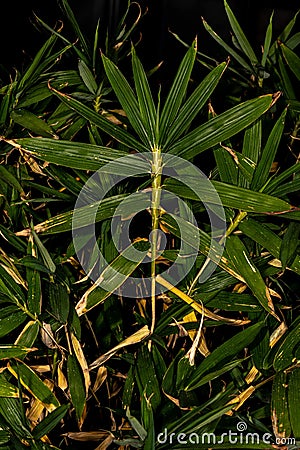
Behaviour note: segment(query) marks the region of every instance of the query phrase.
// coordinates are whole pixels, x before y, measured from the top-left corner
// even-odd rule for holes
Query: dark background
[[[204,29],[201,20],[201,15],[225,39],[230,39],[228,22],[224,11],[223,0],[142,0],[138,1],[144,10],[148,6],[148,13],[142,20],[139,28],[143,35],[143,39],[138,51],[140,57],[150,65],[154,65],[167,58],[169,65],[176,65],[183,53],[184,49],[169,32],[169,29],[177,34],[185,41],[190,43],[197,33],[199,50],[207,53],[220,51],[218,47]],[[1,2],[0,18],[0,40],[1,64],[5,66],[19,67],[34,55],[44,41],[47,35],[44,31],[38,31],[34,26],[34,12],[52,27],[59,18],[63,20],[63,14],[56,0],[6,0]],[[276,36],[293,16],[300,6],[298,1],[290,0],[285,2],[277,0],[227,0],[239,20],[251,43],[258,46],[263,43],[264,34],[271,12],[275,9],[274,22],[274,36]],[[128,0],[69,0],[69,4],[73,9],[77,18],[85,31],[92,36],[98,17],[101,19],[101,26],[103,30],[108,26],[112,32]]]

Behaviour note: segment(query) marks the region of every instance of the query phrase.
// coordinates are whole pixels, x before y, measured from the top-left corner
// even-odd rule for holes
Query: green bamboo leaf
[[[69,295],[66,286],[61,284],[55,283],[49,283],[48,288],[49,301],[51,310],[51,312],[58,321],[62,323],[66,323],[68,318],[69,312]]]
[[[267,60],[270,48],[272,38],[273,24],[273,19],[274,11],[273,11],[270,17],[270,20],[267,29],[264,42],[263,49],[263,54],[261,62],[262,67],[265,67]]]
[[[288,406],[288,400],[287,396],[288,390],[288,375],[284,372],[280,372],[275,375],[272,386],[271,409],[272,413],[273,431],[276,437],[279,438],[289,437],[291,434],[291,426],[289,417]]]
[[[102,54],[102,59],[105,71],[107,76],[122,107],[126,113],[129,121],[134,129],[137,133],[141,140],[144,144],[152,146],[152,143],[143,122],[137,99],[131,87],[124,76],[115,64]]]
[[[294,16],[286,26],[282,32],[278,37],[278,41],[280,41],[285,42],[288,38],[289,37],[292,30],[297,22],[297,18],[300,11],[299,9]]]
[[[235,356],[245,348],[247,348],[255,339],[264,326],[264,322],[259,322],[236,334],[218,347],[202,361],[190,378],[186,386],[185,390],[192,390],[197,388],[202,379],[202,377],[215,370],[219,367],[232,361]]]
[[[258,213],[279,212],[285,212],[290,210],[291,206],[286,202],[278,198],[265,194],[235,186],[216,181],[212,181],[212,183],[219,196],[223,206],[232,208],[248,212]],[[179,195],[184,198],[199,201],[199,199],[193,190],[189,188],[189,177],[187,176],[185,185],[173,179],[167,179],[164,184],[166,189]],[[216,198],[203,182],[203,187],[201,184],[202,196],[201,200],[208,204],[214,203],[216,202]],[[200,178],[198,183],[201,183]]]
[[[11,102],[13,102],[13,96],[15,84],[11,83],[8,88],[8,89],[5,93],[0,103],[0,124],[5,124],[8,118]]]
[[[48,137],[57,138],[57,137],[51,127],[43,120],[38,117],[30,111],[21,109],[11,111],[11,116],[12,120],[20,125],[25,128],[41,136]]]
[[[295,178],[294,180],[283,184],[272,192],[273,195],[276,196],[286,198],[287,195],[292,193],[294,192],[298,192],[300,189],[300,178]]]
[[[273,366],[276,371],[280,371],[285,369],[295,363],[297,358],[295,358],[296,353],[299,347],[300,341],[300,323],[299,318],[294,321],[290,327],[290,331],[286,333],[283,341],[279,347],[274,357]]]
[[[38,52],[30,65],[22,77],[18,84],[18,88],[19,92],[27,85],[32,84],[32,80],[37,78],[41,72],[41,64],[44,60],[51,50],[57,38],[53,33]]]
[[[20,397],[20,393],[19,389],[8,381],[4,374],[0,374],[0,398],[6,397],[9,398],[18,398]],[[0,401],[1,403],[1,399]]]
[[[132,64],[135,86],[136,91],[141,115],[144,125],[149,135],[153,146],[155,146],[157,140],[156,119],[157,114],[155,106],[150,88],[145,71],[139,59],[136,54],[134,47],[132,45]]]
[[[238,168],[229,152],[219,145],[214,151],[214,155],[216,162],[221,181],[227,183],[229,183],[233,185],[237,185],[238,175]]]
[[[239,225],[239,229],[246,235],[266,249],[276,258],[279,258],[280,247],[282,242],[279,236],[276,235],[268,226],[253,219],[248,217],[247,219],[242,221]]]
[[[180,137],[188,128],[193,120],[209,98],[216,87],[227,67],[227,63],[223,62],[212,70],[204,79],[194,91],[179,110],[164,140],[160,139],[165,148],[168,146]]]
[[[10,245],[14,248],[23,253],[24,251],[26,254],[26,245],[23,240],[19,237],[16,236],[12,231],[8,229],[4,226],[0,224],[0,232],[2,236],[2,237],[6,242],[6,243]],[[0,282],[0,293],[1,291],[1,281]],[[1,268],[0,270],[0,275],[1,273]],[[1,280],[1,276],[0,279]]]
[[[116,207],[126,198],[125,193],[101,200],[101,208],[98,209],[99,201],[90,205],[79,208],[76,211],[76,224],[74,224],[74,229],[83,227],[90,224],[91,220],[91,215],[94,211],[96,209],[95,223],[110,218],[114,215]],[[35,226],[34,229],[36,233],[47,234],[54,234],[72,230],[73,211],[68,211],[68,212],[57,215]]]
[[[271,314],[276,318],[277,317],[274,311],[274,306],[270,295],[269,290],[256,266],[255,266],[242,241],[236,236],[230,236],[226,241],[226,247],[227,253],[235,266],[237,272],[242,276],[246,283],[252,291],[254,295],[266,311]]]
[[[268,178],[271,168],[273,162],[278,148],[283,134],[287,109],[285,108],[279,118],[276,122],[269,136],[261,156],[254,173],[253,178],[251,185],[251,190],[258,190],[262,188],[266,182]]]
[[[299,244],[300,228],[300,223],[291,221],[289,224],[287,229],[283,237],[282,242],[280,248],[280,253],[279,257],[282,263],[283,270],[285,270],[287,266],[290,267],[290,265],[294,260],[297,254]]]
[[[79,60],[78,67],[80,75],[85,85],[92,94],[96,94],[97,90],[97,84],[93,75],[86,63],[82,60]]]
[[[258,161],[260,156],[261,150],[262,128],[262,123],[261,118],[255,122],[249,127],[245,130],[242,153],[245,158],[249,158],[255,165]],[[252,180],[252,176],[250,182],[245,178],[242,173],[239,173],[239,186],[246,188],[249,187]]]
[[[85,390],[83,378],[81,369],[77,360],[74,355],[69,355],[67,365],[68,380],[71,399],[76,412],[76,418],[80,424],[83,413],[86,401]]]
[[[22,346],[28,347],[32,347],[37,338],[39,331],[39,325],[37,321],[29,321],[22,330],[15,342],[15,344]]]
[[[38,236],[34,230],[32,230],[32,234],[36,245],[42,258],[45,265],[50,271],[52,273],[54,273],[56,270],[56,266],[51,257],[47,249],[43,244]]]
[[[300,59],[298,55],[282,43],[281,42],[280,47],[281,49],[284,57],[288,65],[296,77],[300,80]]]
[[[66,94],[61,93],[52,87],[51,89],[56,96],[65,104],[71,109],[79,114],[101,129],[109,135],[126,146],[134,149],[141,152],[149,150],[148,147],[142,144],[129,133],[124,130],[119,126],[114,124],[107,119],[79,101],[73,98]]]
[[[1,415],[9,425],[12,429],[18,438],[26,442],[27,439],[31,441],[33,437],[30,430],[29,424],[23,413],[22,409],[20,407],[20,403],[19,399],[11,398],[1,398],[0,405],[0,413]]]
[[[53,217],[35,226],[34,229],[36,233],[47,234],[59,233],[62,232],[80,228],[91,224],[91,218],[95,213],[95,223],[99,222],[112,217],[113,216],[118,205],[126,199],[125,206],[121,205],[119,211],[125,214],[128,212],[128,208],[133,208],[138,200],[141,207],[143,204],[146,209],[149,205],[149,200],[142,194],[140,197],[138,194],[128,197],[128,194],[119,194],[102,200],[99,208],[99,201],[90,204],[76,209],[76,219],[73,224],[73,211],[69,211]],[[0,287],[1,285],[1,278],[0,280]]]
[[[12,305],[0,309],[0,338],[4,337],[12,331],[18,328],[25,321],[27,317],[24,312],[20,310],[20,309],[13,305]]]
[[[220,310],[231,311],[261,311],[262,307],[254,296],[250,294],[244,294],[232,292],[220,291],[219,290],[208,293],[195,294],[194,297],[197,301],[201,300],[205,306],[211,308],[215,308]]]
[[[32,348],[28,348],[20,345],[14,345],[10,344],[12,345],[0,345],[0,359],[20,358],[30,352],[34,351],[36,350]]]
[[[97,283],[92,286],[84,295],[76,306],[76,308],[78,315],[84,314],[102,302],[107,298],[127,280],[134,270],[138,267],[145,257],[150,246],[149,241],[145,239],[139,239],[133,244],[129,246],[113,260],[111,264],[106,266],[99,276],[99,281],[101,278],[101,285],[104,287],[97,287]],[[135,249],[139,249],[139,254],[130,260],[130,256]]]
[[[34,14],[35,18],[45,29],[49,31],[52,35],[57,37],[67,44],[67,48],[71,48],[77,53],[78,57],[88,63],[88,60],[86,56],[81,50],[77,48],[76,43],[74,44],[72,43],[60,33],[61,29],[57,31],[48,25],[40,18]],[[54,54],[55,58],[55,59],[59,56],[61,55],[61,50],[56,57]]]
[[[212,36],[214,40],[226,50],[233,58],[237,60],[237,62],[249,72],[253,71],[252,67],[246,62],[244,58],[243,58],[222,39],[209,25],[202,17],[202,21],[205,28],[208,33]]]
[[[102,166],[119,158],[124,157],[127,153],[122,151],[100,146],[89,144],[60,140],[56,140],[44,138],[22,138],[20,139],[8,141],[10,144],[22,149],[30,154],[48,162],[77,169],[92,170],[96,171]]]
[[[73,12],[67,0],[61,0],[64,9],[70,23],[74,31],[76,38],[78,38],[83,51],[85,54],[88,59],[89,53],[89,48],[85,38],[82,32]]]
[[[42,295],[41,288],[41,280],[40,273],[38,270],[27,268],[26,273],[26,277],[28,285],[28,289],[27,300],[28,308],[31,313],[39,315],[41,312],[41,299]]]
[[[293,84],[288,73],[287,67],[285,63],[281,54],[278,54],[278,60],[279,66],[280,76],[282,83],[282,88],[285,95],[287,99],[295,100],[296,99],[296,95]]]
[[[265,193],[271,193],[275,195],[275,191],[279,192],[284,181],[285,181],[296,174],[300,171],[300,164],[298,163],[292,165],[276,177],[269,182],[264,190]]]
[[[14,188],[19,192],[21,196],[24,196],[25,194],[23,188],[15,176],[7,169],[2,165],[0,165],[0,178],[6,183],[10,185]]]
[[[147,398],[154,412],[159,408],[161,401],[160,386],[157,377],[153,360],[152,355],[149,351],[147,345],[142,345],[139,349],[137,354],[136,373],[137,382],[139,389],[141,397]]]
[[[141,412],[143,425],[147,432],[147,434],[146,438],[144,442],[144,447],[142,447],[146,450],[153,450],[155,447],[156,442],[155,425],[153,409],[152,409],[150,401],[144,396],[143,396],[141,400]]]
[[[262,114],[266,112],[273,103],[273,99],[272,95],[266,95],[245,102],[230,109],[197,128],[188,134],[170,147],[169,152],[176,155],[187,159],[191,159],[205,150],[216,145],[220,142],[228,139],[257,120]]]
[[[163,108],[161,113],[160,122],[160,142],[163,143],[166,137],[171,129],[172,124],[178,113],[179,109],[186,94],[188,84],[194,64],[196,55],[196,40],[194,42],[185,55],[180,65],[174,80],[167,97]]]
[[[32,431],[32,433],[35,439],[40,439],[47,434],[56,427],[63,418],[67,412],[69,408],[70,404],[65,404],[58,407],[53,411],[50,413],[40,422],[38,424]]]
[[[9,363],[8,368],[12,375],[18,380],[19,380],[23,387],[29,391],[33,396],[43,404],[46,409],[50,412],[57,408],[59,406],[59,402],[55,396],[51,391],[36,374],[31,368],[19,360],[18,363]]]
[[[259,63],[257,58],[250,44],[238,22],[232,11],[229,6],[226,0],[224,0],[225,10],[231,26],[234,33],[241,49],[248,58],[253,66],[257,65]]]
[[[300,416],[299,412],[300,394],[300,367],[295,368],[289,376],[288,383],[288,408],[291,425],[294,437],[298,440],[300,439]]]
[[[285,43],[285,45],[292,50],[294,50],[300,43],[300,32],[298,32],[291,36]]]
[[[162,227],[168,229],[169,232],[181,239],[191,247],[203,254],[224,269],[234,276],[238,275],[235,271],[233,265],[226,256],[221,245],[216,241],[212,241],[208,234],[190,222],[187,221],[179,216],[174,217],[164,214],[160,221]]]

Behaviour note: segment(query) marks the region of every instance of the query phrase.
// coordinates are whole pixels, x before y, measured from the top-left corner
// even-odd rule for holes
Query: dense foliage
[[[152,85],[151,76],[159,67],[146,72],[138,57],[138,36],[133,33],[143,14],[138,5],[130,2],[114,37],[110,34],[99,52],[99,24],[91,44],[83,34],[66,0],[62,0],[65,15],[74,35],[67,38],[61,25],[54,29],[37,17],[38,22],[50,36],[25,70],[2,74],[0,116],[1,138],[0,192],[1,236],[0,271],[0,360],[0,449],[105,448],[208,448],[208,441],[201,442],[201,435],[212,433],[209,448],[232,448],[230,432],[243,431],[260,436],[260,441],[240,440],[238,448],[274,448],[272,444],[296,444],[300,439],[300,402],[299,251],[300,218],[299,197],[300,58],[297,54],[300,35],[294,32],[295,17],[277,38],[273,38],[271,16],[260,56],[255,53],[226,1],[225,10],[232,29],[232,46],[222,40],[204,20],[205,28],[224,49],[224,62],[198,51],[196,40],[188,48],[169,88]],[[122,230],[112,231],[115,216],[121,217],[116,226],[129,228],[130,241],[119,250],[112,238]],[[185,274],[182,259],[182,241],[195,257],[191,268]],[[179,157],[185,160],[189,171],[177,177],[164,170],[169,163],[180,171]],[[161,203],[163,193],[176,199],[176,212],[169,213]],[[178,266],[178,282],[164,274],[176,261]],[[136,279],[136,295],[129,295],[121,286]],[[90,243],[89,226],[94,216],[96,240]],[[224,214],[225,230],[211,228]],[[78,205],[78,199],[88,186],[87,203]],[[199,82],[192,71],[201,64],[203,77]],[[82,242],[78,242],[78,230],[87,230]],[[99,250],[108,263],[103,265],[97,258]],[[160,250],[162,231],[167,244]],[[90,269],[83,271],[80,255]],[[215,265],[208,278],[202,274]],[[133,209],[146,201],[144,210]],[[104,197],[99,207],[97,194]]]

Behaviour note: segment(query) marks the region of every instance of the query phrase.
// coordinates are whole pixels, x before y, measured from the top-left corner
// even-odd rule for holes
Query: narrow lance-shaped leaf
[[[248,58],[250,61],[252,65],[254,65],[258,64],[258,61],[256,56],[250,44],[238,22],[232,11],[229,6],[226,0],[224,0],[224,2],[226,13],[233,31],[236,37],[240,47],[244,53]]]
[[[0,359],[4,359],[19,358],[25,355],[30,352],[34,351],[37,349],[24,347],[20,345],[0,345]]]
[[[205,28],[208,32],[218,44],[222,46],[230,55],[238,61],[240,65],[246,69],[247,71],[252,72],[252,69],[250,65],[246,62],[244,58],[243,58],[222,39],[210,26],[202,17],[202,21]]]
[[[24,151],[45,161],[63,166],[77,169],[92,170],[96,171],[102,166],[126,155],[127,153],[117,150],[105,147],[90,144],[61,140],[56,140],[45,138],[19,138],[21,139],[9,140],[7,142],[19,149]]]
[[[33,435],[35,439],[39,439],[48,434],[51,430],[55,428],[63,418],[67,412],[70,406],[68,403],[58,407],[53,411],[50,413],[40,422],[38,424],[32,431]]]
[[[135,86],[136,91],[141,115],[144,125],[148,132],[152,142],[152,145],[155,146],[157,140],[156,131],[156,115],[157,115],[155,106],[150,88],[145,71],[139,59],[136,54],[134,47],[132,45],[132,63]]]
[[[201,378],[206,374],[220,366],[231,361],[240,352],[251,344],[260,332],[263,326],[263,322],[259,322],[238,333],[234,336],[218,347],[209,355],[206,358],[199,366],[188,381],[185,390],[191,390],[197,388],[199,383],[201,383]]]
[[[253,177],[251,185],[251,189],[258,190],[263,187],[267,180],[273,162],[278,148],[281,140],[284,129],[285,120],[287,109],[284,109],[278,120],[276,122],[269,136],[255,171]]]
[[[271,402],[272,414],[271,414],[273,429],[276,438],[283,438],[287,437],[291,435],[291,427],[288,410],[288,397],[287,399],[288,388],[287,379],[288,375],[284,372],[280,372],[275,375],[273,382]]]
[[[267,111],[277,99],[279,94],[274,95],[276,96],[268,95],[262,96],[245,102],[230,109],[197,128],[188,134],[170,147],[169,152],[176,155],[187,159],[191,159],[205,150],[216,145],[220,142],[226,140],[251,124]]]
[[[211,181],[212,184],[216,190],[223,206],[232,208],[248,212],[258,213],[279,212],[286,212],[291,210],[291,206],[285,201],[273,196],[235,186],[234,190],[231,185],[217,181]],[[186,186],[176,180],[170,179],[165,181],[165,188],[187,199],[199,201],[199,198],[192,189],[188,188],[189,184],[188,177],[186,177]],[[216,197],[212,196],[210,191],[203,183],[202,190],[202,200],[208,204],[216,202]]]
[[[114,291],[120,287],[144,259],[149,249],[149,241],[145,239],[140,239],[133,244],[127,247],[123,252],[119,254],[111,264],[106,266],[98,278],[102,281],[98,288],[97,282],[87,291],[78,303],[76,307],[77,313],[81,315],[87,312],[102,302],[111,295]],[[130,260],[131,253],[136,248],[140,249],[138,254],[140,259],[136,255],[133,260]]]
[[[280,46],[284,57],[288,65],[296,77],[300,80],[300,59],[298,55],[283,44],[281,42]]]
[[[102,115],[97,113],[92,109],[87,106],[81,102],[73,98],[66,94],[61,93],[52,87],[50,87],[53,93],[65,104],[71,109],[75,111],[89,121],[94,124],[110,136],[112,137],[126,146],[134,149],[138,151],[146,151],[150,149],[136,139],[129,133],[122,129],[121,127],[114,124],[107,119]]]
[[[21,91],[26,85],[28,83],[39,74],[40,70],[39,69],[40,64],[51,49],[57,39],[56,35],[52,34],[42,47],[38,52],[35,57],[33,61],[26,71],[18,84],[18,90]]]
[[[263,49],[263,54],[261,64],[264,68],[265,67],[270,48],[272,36],[273,23],[272,25],[273,20],[273,16],[274,12],[272,12],[269,23],[267,29],[266,33],[265,38]]]
[[[299,351],[300,337],[300,322],[298,316],[291,325],[289,330],[286,334],[283,341],[280,345],[275,355],[273,362],[273,366],[276,371],[280,371],[285,369],[294,364],[297,360],[296,355],[297,351]]]
[[[18,360],[18,363],[12,363],[8,364],[8,368],[12,375],[19,380],[24,387],[38,400],[44,405],[47,410],[51,412],[59,406],[59,402],[55,396],[51,391],[36,374],[32,369],[22,362]]]
[[[194,119],[211,95],[221,78],[227,66],[227,63],[223,62],[211,71],[204,79],[186,101],[179,110],[178,113],[169,129],[167,134],[162,142],[163,146],[166,148],[186,131]]]
[[[97,84],[93,75],[86,63],[82,60],[80,60],[78,64],[78,67],[80,75],[84,83],[88,89],[92,94],[95,94],[97,90]]]
[[[25,313],[14,305],[10,305],[12,306],[2,307],[0,311],[0,338],[4,337],[12,331],[16,329],[23,323],[24,323],[27,317]]]
[[[108,78],[111,84],[118,99],[127,115],[129,121],[134,129],[137,133],[139,137],[145,145],[152,145],[152,143],[142,120],[138,102],[136,97],[131,87],[124,76],[116,65],[106,57],[102,54],[102,59],[105,71]]]
[[[296,257],[299,244],[300,224],[296,222],[291,221],[289,224],[287,229],[283,237],[280,248],[280,254],[279,256],[282,263],[283,271],[288,265],[290,268],[290,265]]]
[[[0,174],[1,180],[6,182],[8,184],[15,188],[20,194],[21,196],[25,196],[25,194],[23,188],[18,180],[4,165],[0,165]]]
[[[68,1],[66,0],[62,0],[63,7],[74,31],[76,36],[79,40],[81,47],[87,58],[88,58],[89,54],[89,48],[85,38],[82,32],[73,12],[69,5]]]
[[[12,120],[20,125],[38,135],[42,136],[47,137],[51,136],[55,138],[57,137],[50,126],[43,120],[31,112],[23,109],[19,109],[11,111],[11,116]]]
[[[243,277],[247,285],[249,286],[253,293],[265,310],[279,320],[274,311],[274,307],[269,290],[264,281],[260,273],[254,264],[244,245],[238,236],[230,236],[226,241],[226,247],[227,253],[234,264],[238,273]]]
[[[182,61],[180,65],[168,95],[161,114],[160,123],[160,143],[163,143],[178,112],[184,98],[192,70],[193,68],[196,55],[196,40],[187,52]]]
[[[67,363],[68,382],[72,403],[75,409],[78,422],[81,427],[84,410],[86,400],[84,384],[81,370],[76,358],[74,355],[69,355]]]
[[[244,136],[242,154],[247,158],[248,158],[255,164],[258,162],[261,151],[262,126],[262,121],[259,119],[246,129]],[[242,173],[239,173],[239,185],[242,187],[248,188],[252,180],[252,176],[250,182],[248,182]],[[253,175],[253,170],[252,175]]]
[[[288,383],[288,403],[289,415],[292,428],[293,434],[298,441],[300,437],[300,415],[299,411],[300,395],[300,367],[296,367],[289,376]]]

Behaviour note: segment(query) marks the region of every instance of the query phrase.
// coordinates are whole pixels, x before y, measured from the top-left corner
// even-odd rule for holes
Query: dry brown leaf
[[[106,367],[102,366],[101,365],[98,369],[96,378],[95,383],[92,389],[94,393],[100,388],[105,381],[107,377],[107,371]]]
[[[62,434],[63,437],[66,437],[70,439],[83,442],[94,441],[98,441],[104,439],[105,439],[110,435],[111,435],[110,431],[104,430],[100,430],[102,431],[79,432],[70,432]]]

